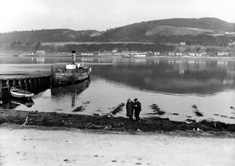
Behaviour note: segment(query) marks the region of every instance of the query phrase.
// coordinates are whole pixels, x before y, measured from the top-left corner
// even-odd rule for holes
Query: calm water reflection
[[[110,112],[121,103],[125,103],[128,98],[138,98],[142,102],[143,108],[140,116],[148,116],[154,111],[149,107],[153,104],[156,104],[167,113],[161,117],[168,117],[173,120],[185,120],[189,118],[199,120],[205,119],[216,120],[231,123],[235,123],[235,110],[229,108],[232,106],[235,107],[235,61],[196,59],[136,59],[109,59],[101,58],[103,59],[84,58],[85,63],[91,65],[93,69],[91,79],[83,84],[69,87],[64,87],[57,89],[46,89],[37,94],[33,99],[34,104],[30,107],[20,104],[16,105],[17,109],[45,111],[54,111],[79,114],[96,114],[103,115]],[[27,69],[31,66],[36,71],[50,71],[50,64],[57,63],[64,63],[70,61],[70,58],[45,58],[41,57],[35,58],[0,58],[0,74],[9,72],[9,70],[13,72],[20,68],[18,64],[26,64],[20,66],[21,70]],[[192,105],[196,104],[199,110],[203,113],[204,117],[196,117],[193,111]],[[125,110],[115,115],[118,116],[125,116]],[[5,102],[0,107],[7,107]],[[78,57],[77,61],[82,61]]]
[[[235,86],[235,69],[234,62],[230,62],[202,61],[190,61],[174,60],[176,61],[168,60],[149,60],[142,63],[137,63],[131,61],[128,63],[122,63],[114,65],[101,66],[97,66],[94,71],[94,74],[106,79],[125,84],[140,89],[156,92],[177,94],[181,94],[185,95],[190,93],[194,93],[200,95],[210,95],[226,90],[233,90]]]

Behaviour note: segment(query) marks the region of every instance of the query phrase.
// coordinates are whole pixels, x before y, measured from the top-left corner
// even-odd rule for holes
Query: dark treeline
[[[118,52],[125,51],[146,51],[161,52],[172,51],[174,50],[174,46],[170,46],[159,44],[151,44],[131,43],[122,43],[102,44],[79,44],[81,45],[75,44],[55,45],[44,45],[40,43],[23,43],[19,41],[15,41],[9,45],[4,47],[5,50],[14,50],[31,51],[44,50],[47,52],[70,52],[71,50],[75,50],[78,52],[97,52],[110,51],[117,50]]]
[[[183,41],[187,44],[185,45],[193,45],[210,46],[228,46],[228,43],[232,41],[235,41],[235,37],[227,36],[221,36],[215,37],[208,35],[200,35],[194,36],[190,35],[178,36],[172,36],[174,35],[169,36],[165,36],[155,35],[156,36],[152,36],[153,40],[153,42],[166,43],[170,41],[170,43],[175,43],[175,44],[179,43]]]
[[[174,50],[174,46],[168,46],[160,44],[143,44],[137,43],[139,44],[93,44],[85,45],[87,44],[77,45],[66,45],[62,47],[61,46],[59,51],[65,51],[76,50],[80,52],[87,52],[100,51],[98,52],[107,51],[111,51],[116,49],[118,52],[125,51],[159,51],[161,52],[170,51]]]

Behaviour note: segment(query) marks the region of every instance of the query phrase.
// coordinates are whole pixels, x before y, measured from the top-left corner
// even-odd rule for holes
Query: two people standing
[[[126,107],[126,115],[131,119],[133,119],[133,113],[135,116],[136,121],[137,121],[141,120],[140,119],[139,115],[142,109],[141,108],[141,104],[136,97],[133,102],[131,99],[129,99],[127,100]]]

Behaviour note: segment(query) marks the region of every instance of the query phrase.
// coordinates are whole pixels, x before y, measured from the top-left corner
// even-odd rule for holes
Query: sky
[[[101,31],[104,31],[108,29],[145,21],[173,18],[190,18],[213,17],[229,22],[235,23],[235,0],[0,0],[0,33],[6,32],[17,31],[37,30],[44,29],[61,29],[84,30],[93,29]]]

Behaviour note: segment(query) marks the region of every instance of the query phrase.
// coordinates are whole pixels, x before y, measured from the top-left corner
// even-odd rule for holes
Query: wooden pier
[[[48,76],[27,76],[13,77],[1,78],[0,81],[0,98],[2,98],[2,95],[4,90],[9,90],[12,86],[20,88],[27,90],[28,89],[33,89],[35,87],[46,86],[50,87],[51,83],[51,77],[50,75]]]

